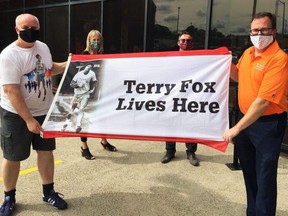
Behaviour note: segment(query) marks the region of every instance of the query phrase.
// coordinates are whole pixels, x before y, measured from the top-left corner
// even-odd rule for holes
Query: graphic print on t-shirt
[[[46,97],[46,89],[48,88],[52,88],[51,74],[51,70],[46,68],[44,63],[42,62],[42,58],[38,53],[36,56],[36,62],[35,69],[25,74],[27,78],[27,82],[25,82],[25,89],[30,93],[34,93],[32,94],[38,93],[38,98],[42,100],[43,101],[45,101]]]

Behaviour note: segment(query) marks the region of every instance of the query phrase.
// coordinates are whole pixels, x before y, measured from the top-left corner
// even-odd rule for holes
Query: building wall
[[[278,18],[278,39],[283,49],[287,49],[287,37],[286,30],[287,22],[284,8],[287,0],[260,0],[256,1],[246,0],[212,0],[208,1],[198,0],[191,1],[183,0],[171,1],[159,0],[56,0],[0,0],[0,16],[1,20],[0,51],[11,42],[16,39],[15,26],[14,20],[17,15],[26,12],[34,14],[40,19],[42,33],[41,39],[48,44],[55,60],[60,61],[67,58],[68,53],[80,53],[85,47],[86,34],[92,29],[98,29],[103,33],[105,44],[105,53],[141,52],[146,51],[166,51],[176,49],[176,42],[179,33],[185,30],[191,32],[194,37],[194,48],[199,49],[226,46],[232,51],[236,58],[250,45],[249,36],[249,24],[253,13],[260,11],[269,11],[276,14]],[[208,7],[212,5],[210,14]]]

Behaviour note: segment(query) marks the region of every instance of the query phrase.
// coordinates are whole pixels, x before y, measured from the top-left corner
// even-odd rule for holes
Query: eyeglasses
[[[179,39],[180,42],[183,43],[186,41],[188,43],[192,42],[192,39]]]
[[[251,29],[250,32],[251,35],[258,35],[259,33],[259,31],[262,35],[266,35],[270,33],[268,32],[273,28],[266,28],[258,29],[254,28],[256,29]]]

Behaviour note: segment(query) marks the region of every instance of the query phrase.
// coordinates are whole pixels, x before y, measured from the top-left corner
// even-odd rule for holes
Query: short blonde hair
[[[101,54],[104,52],[103,39],[103,37],[101,33],[97,30],[92,30],[88,33],[86,41],[86,47],[85,51],[86,50],[91,54],[93,54],[93,50],[90,45],[91,39],[90,41],[91,37],[92,37],[96,35],[98,35],[100,39],[100,46],[98,50],[96,51]]]

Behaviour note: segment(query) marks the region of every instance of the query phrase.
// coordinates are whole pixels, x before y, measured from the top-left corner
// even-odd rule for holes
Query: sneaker
[[[15,199],[13,199],[9,196],[6,196],[2,205],[0,208],[0,216],[9,216],[11,215],[13,210],[15,206]]]
[[[53,190],[49,196],[44,196],[43,194],[43,201],[47,203],[47,204],[51,204],[54,207],[60,210],[63,210],[67,208],[67,206],[68,206],[66,201],[59,196],[60,194],[63,198],[64,196],[64,195],[60,193],[56,192]]]

